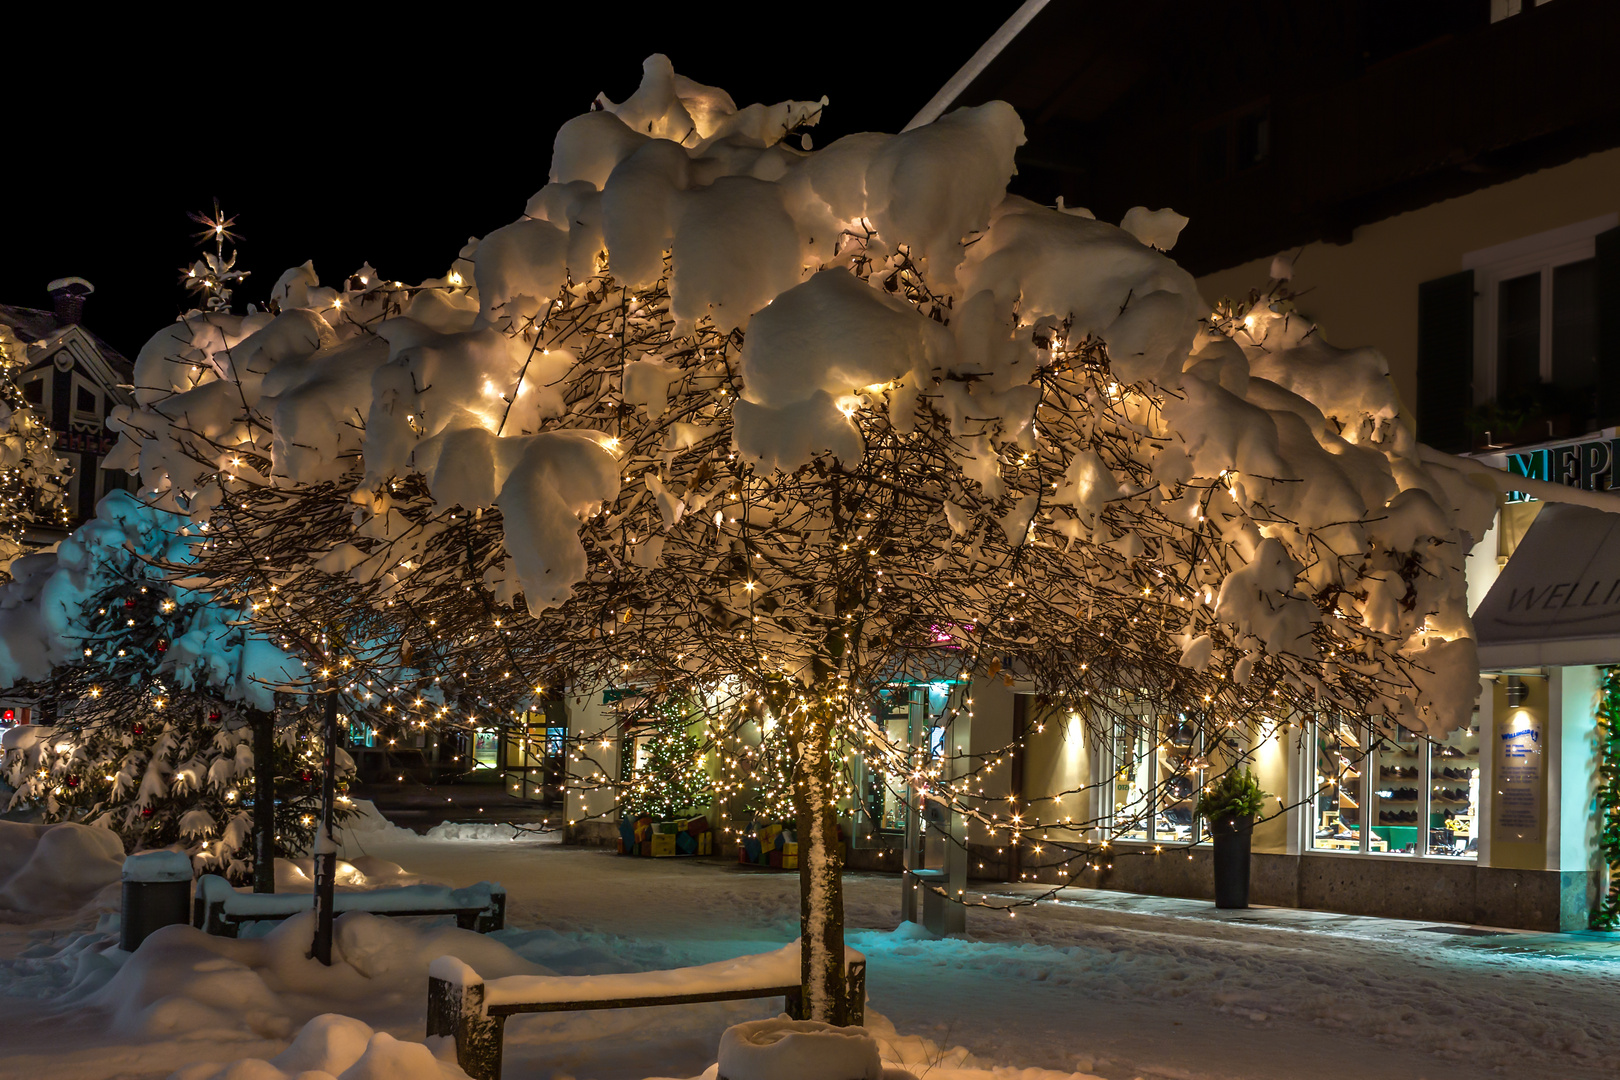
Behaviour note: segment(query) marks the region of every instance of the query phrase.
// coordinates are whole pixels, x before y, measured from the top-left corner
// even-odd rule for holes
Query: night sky
[[[57,33],[5,58],[8,106],[0,302],[49,309],[45,283],[59,276],[82,275],[95,285],[83,323],[131,358],[148,336],[191,304],[177,277],[199,252],[186,212],[220,206],[238,217],[239,266],[254,273],[235,295],[235,310],[265,295],[283,270],[311,258],[324,282],[332,283],[369,260],[382,274],[411,282],[443,273],[464,241],[512,221],[547,177],[553,133],[563,121],[587,109],[598,90],[619,101],[635,91],[645,55],[664,51],[681,74],[726,89],[739,104],[829,96],[830,105],[813,136],[818,147],[851,131],[900,129],[1018,6],[1009,0],[974,4],[540,4],[508,9],[477,4],[349,8],[336,5],[252,6],[256,20],[222,21],[217,7],[199,6],[183,19],[105,18],[77,6],[39,7],[65,20]]]

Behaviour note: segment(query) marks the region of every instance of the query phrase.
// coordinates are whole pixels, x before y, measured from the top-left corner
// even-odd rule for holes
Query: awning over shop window
[[[1550,504],[1542,509],[1474,614],[1482,669],[1620,663],[1620,515],[1574,505]]]

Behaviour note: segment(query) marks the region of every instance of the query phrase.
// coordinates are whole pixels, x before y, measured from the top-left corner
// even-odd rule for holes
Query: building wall
[[[1052,710],[1040,715],[1032,709],[1031,726],[1027,736],[1024,757],[1024,786],[1027,798],[1045,820],[1069,818],[1082,823],[1096,817],[1100,788],[1095,774],[1099,748],[1080,714],[1066,710]]]
[[[569,775],[572,779],[565,796],[565,814],[568,821],[568,839],[573,842],[602,843],[617,839],[616,792],[610,787],[594,790],[585,789],[600,774],[609,780],[617,780],[620,774],[620,742],[616,716],[611,706],[603,705],[600,691],[593,694],[566,699],[570,746]],[[575,740],[583,740],[585,745],[575,746]]]
[[[1291,853],[1297,850],[1297,844],[1290,841],[1297,835],[1300,810],[1292,805],[1299,800],[1293,794],[1302,789],[1297,779],[1302,759],[1298,745],[1299,729],[1278,726],[1271,734],[1259,736],[1254,748],[1251,768],[1263,790],[1276,797],[1276,801],[1267,800],[1263,819],[1257,822],[1251,840],[1251,850],[1255,852]]]
[[[1610,213],[1620,204],[1620,148],[1599,153],[1355,229],[1351,243],[1340,245],[1318,242],[1307,245],[1296,260],[1292,288],[1303,295],[1297,303],[1302,313],[1320,325],[1325,340],[1340,347],[1371,345],[1385,354],[1402,401],[1409,407],[1415,401],[1419,283],[1463,270],[1463,254]],[[1223,296],[1241,298],[1253,288],[1265,289],[1271,261],[1265,257],[1198,279],[1203,296],[1212,303]]]

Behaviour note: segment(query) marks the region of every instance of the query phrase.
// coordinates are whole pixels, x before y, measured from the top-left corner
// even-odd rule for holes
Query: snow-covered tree
[[[185,518],[147,506],[116,490],[104,499],[91,519],[51,552],[18,560],[16,578],[0,591],[0,682],[33,698],[50,724],[7,757],[13,804],[38,807],[48,820],[77,819],[117,830],[130,848],[186,843],[201,869],[221,869],[236,877],[251,873],[262,892],[273,889],[273,855],[302,850],[312,835],[319,774],[318,705],[310,696],[303,664],[253,632],[249,612],[175,580],[170,570],[192,564],[204,538],[185,534]]]
[[[1213,311],[1167,255],[1185,219],[1137,207],[1117,227],[1006,195],[1022,123],[1003,102],[963,110],[901,135],[858,134],[809,150],[821,103],[737,106],[651,57],[635,95],[567,122],[556,136],[549,179],[518,220],[463,248],[445,276],[408,287],[366,272],[324,289],[308,264],[284,275],[271,297],[279,314],[197,316],[159,332],[136,362],[136,408],[118,411],[116,461],[139,473],[147,497],[212,530],[200,573],[258,604],[266,626],[288,611],[338,626],[344,604],[389,612],[413,649],[434,650],[447,677],[482,676],[496,717],[524,692],[635,682],[657,698],[714,700],[717,725],[774,721],[790,749],[799,839],[806,1004],[817,1019],[847,1017],[837,820],[841,765],[853,749],[940,800],[979,816],[966,749],[950,742],[925,763],[871,721],[878,694],[894,679],[942,679],[956,687],[950,714],[971,713],[974,684],[1015,679],[1099,731],[1109,715],[1179,715],[1214,735],[1330,708],[1441,735],[1468,719],[1478,675],[1460,568],[1490,519],[1492,490],[1419,452],[1378,354],[1334,349],[1279,304]]]
[[[63,498],[71,471],[68,461],[55,455],[55,436],[36,409],[27,401],[16,378],[26,365],[26,348],[9,327],[0,324],[0,570],[28,548],[24,541],[25,530],[32,524],[60,524],[66,520],[67,509]]]
[[[276,716],[269,768],[255,760],[255,727],[245,711],[208,694],[170,690],[160,683],[90,684],[91,669],[80,665],[61,669],[49,687],[47,702],[61,701],[60,694],[80,692],[61,720],[24,740],[6,756],[7,780],[15,790],[11,805],[35,807],[46,821],[70,820],[110,828],[121,836],[128,851],[181,845],[191,855],[198,873],[220,873],[238,882],[261,878],[254,812],[260,806],[271,812],[271,852],[277,857],[303,855],[311,849],[320,810],[320,725],[309,709]],[[352,773],[352,764],[339,749],[340,768]]]

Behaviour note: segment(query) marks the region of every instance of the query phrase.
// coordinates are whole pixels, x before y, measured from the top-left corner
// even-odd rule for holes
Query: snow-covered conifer
[[[184,518],[143,505],[124,492],[112,492],[89,521],[51,552],[19,559],[16,578],[0,592],[0,681],[31,698],[45,722],[38,737],[22,741],[5,762],[13,806],[33,806],[48,820],[76,820],[117,830],[129,849],[183,844],[202,871],[221,871],[269,889],[273,870],[264,854],[301,852],[312,838],[321,764],[317,705],[304,690],[304,665],[253,633],[248,612],[174,580],[171,570],[191,563],[203,538],[185,535]],[[352,772],[352,763],[339,751],[340,767]]]

